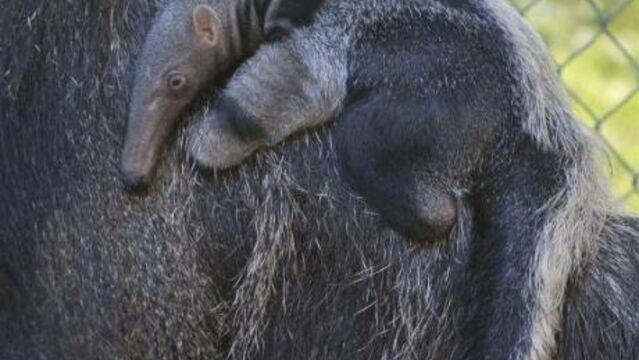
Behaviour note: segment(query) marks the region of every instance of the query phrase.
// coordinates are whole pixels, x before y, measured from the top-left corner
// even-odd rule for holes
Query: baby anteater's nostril
[[[150,176],[141,174],[123,173],[121,177],[125,190],[129,193],[137,195],[144,195],[148,189],[151,182]]]

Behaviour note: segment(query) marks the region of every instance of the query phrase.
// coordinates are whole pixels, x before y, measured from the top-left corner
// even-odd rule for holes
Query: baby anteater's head
[[[179,1],[167,6],[157,19],[147,37],[138,64],[130,107],[127,134],[122,156],[121,169],[124,182],[128,189],[143,189],[150,181],[162,146],[183,112],[205,87],[209,86],[227,75],[239,60],[230,43],[231,33],[227,18],[229,2],[224,0],[215,0],[205,4],[189,1]]]

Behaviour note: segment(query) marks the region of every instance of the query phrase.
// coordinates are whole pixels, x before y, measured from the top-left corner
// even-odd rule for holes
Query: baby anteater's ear
[[[214,10],[209,5],[199,5],[194,10],[193,17],[194,30],[199,39],[208,45],[212,46],[216,45],[220,38],[220,33],[222,28],[220,19]]]

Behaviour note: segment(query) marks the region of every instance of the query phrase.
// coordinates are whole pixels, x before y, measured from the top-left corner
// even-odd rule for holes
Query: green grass
[[[632,212],[639,215],[639,0],[593,0],[594,6],[587,0],[542,0],[525,10],[525,16],[538,31],[549,46],[560,68],[560,74],[573,98],[573,105],[577,116],[600,133],[609,150],[611,162],[609,174],[613,193]],[[519,8],[524,10],[531,0],[511,0]]]

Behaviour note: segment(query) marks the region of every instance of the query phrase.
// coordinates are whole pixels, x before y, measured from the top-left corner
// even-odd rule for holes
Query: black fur
[[[472,188],[471,178],[481,178],[483,153],[495,142],[496,125],[507,122],[512,114],[509,103],[503,97],[508,96],[511,79],[500,55],[505,43],[496,32],[494,24],[486,22],[482,29],[470,34],[462,27],[442,20],[424,19],[418,17],[409,22],[387,24],[365,38],[353,49],[348,91],[355,94],[338,121],[338,149],[342,159],[342,168],[350,182],[392,225],[409,238],[424,241],[445,237],[448,232],[433,228],[420,214],[437,212],[435,203],[428,203],[433,198],[425,193],[423,199],[414,195],[427,190],[449,196],[454,190]],[[418,26],[426,22],[430,23],[428,27]]]
[[[591,265],[572,277],[566,295],[567,299],[563,309],[565,319],[562,330],[559,353],[560,357],[566,359],[609,359],[613,353],[615,358],[626,359],[636,359],[639,355],[639,313],[637,309],[639,302],[639,288],[637,281],[639,266],[639,243],[637,239],[615,230],[604,232],[603,245],[593,262],[600,266]],[[612,229],[623,227],[639,234],[639,220],[613,217],[608,221]],[[624,273],[629,268],[635,270],[626,276],[614,277],[610,274]],[[570,334],[578,334],[581,336],[570,336]]]
[[[317,12],[327,0],[282,0],[279,4],[275,13],[275,17],[278,18],[285,19],[297,27],[310,25],[312,23]],[[267,2],[267,4],[271,2]]]
[[[253,116],[242,109],[232,98],[225,96],[220,96],[216,102],[214,109],[216,113],[215,117],[227,126],[231,133],[238,137],[242,141],[248,143],[257,142],[266,139],[266,131]]]
[[[515,80],[504,62],[504,49],[508,49],[507,42],[491,19],[481,19],[475,32],[469,32],[459,24],[429,19],[429,27],[416,26],[423,19],[415,19],[415,23],[392,24],[373,33],[376,39],[357,48],[352,56],[356,60],[351,66],[350,91],[359,95],[338,120],[338,152],[346,179],[398,231],[413,241],[429,243],[446,241],[451,225],[436,222],[438,208],[428,191],[447,195],[460,188],[473,195],[463,200],[476,216],[476,236],[465,276],[470,282],[463,292],[468,303],[478,302],[478,312],[470,311],[463,331],[468,342],[465,358],[507,358],[514,348],[524,348],[530,344],[520,343],[530,326],[527,314],[528,299],[519,297],[527,284],[528,268],[536,241],[537,230],[544,220],[537,217],[534,212],[562,185],[557,178],[556,163],[549,154],[539,154],[513,123],[521,109],[513,89]],[[493,153],[511,154],[508,160],[489,157]],[[426,209],[431,218],[423,218]]]
[[[370,34],[371,42],[358,44],[352,54],[369,61],[352,62],[349,89],[354,95],[334,128],[298,137],[233,172],[210,178],[189,172],[179,151],[170,151],[150,198],[129,197],[121,190],[117,166],[134,60],[155,11],[155,2],[109,0],[60,3],[11,0],[0,13],[0,43],[0,260],[0,359],[226,358],[329,359],[405,358],[460,359],[507,358],[527,348],[530,295],[525,292],[532,248],[544,216],[533,211],[565,184],[561,172],[565,159],[541,150],[520,127],[522,100],[512,89],[516,76],[503,70],[511,48],[493,22],[470,2],[454,1],[454,6],[476,13],[480,27],[457,26],[448,19],[416,19],[414,24],[390,23]],[[621,230],[639,231],[637,220],[611,217],[602,238],[602,247],[572,279],[565,297],[557,358],[570,359],[633,359],[638,357],[637,278],[639,263],[635,236]],[[440,238],[427,251],[418,251],[388,228],[387,223],[408,235],[428,228],[414,207],[432,198],[411,197],[406,189],[426,182],[443,193],[461,189],[455,196],[466,236],[464,244],[451,244]],[[371,212],[334,170],[339,166],[348,181],[386,220]],[[248,138],[260,135],[247,120],[241,130]],[[331,147],[330,132],[336,139],[336,151]],[[230,114],[242,113],[228,104]]]

